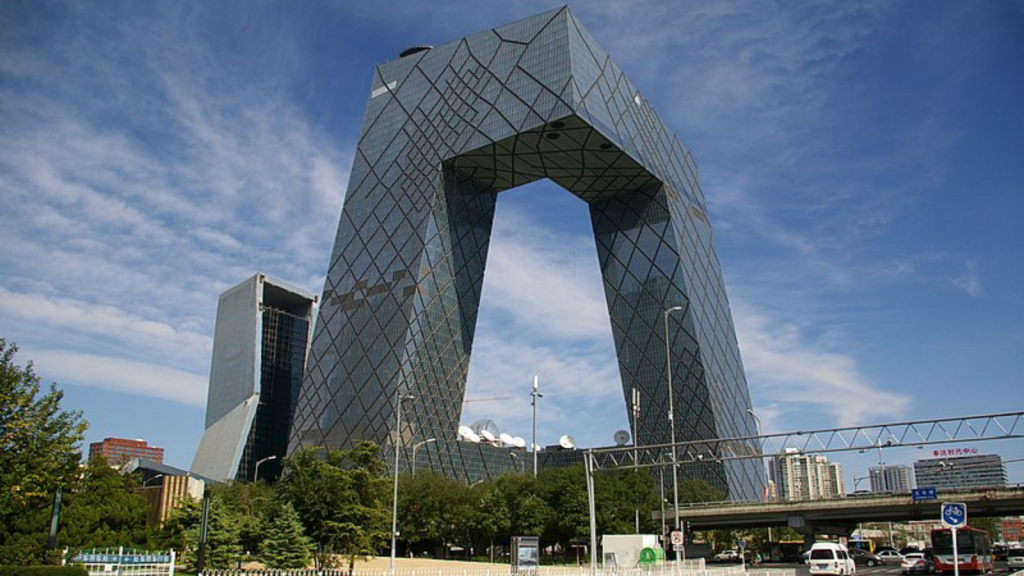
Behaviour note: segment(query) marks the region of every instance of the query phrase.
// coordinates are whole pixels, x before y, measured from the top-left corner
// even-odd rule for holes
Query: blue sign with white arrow
[[[942,503],[941,519],[944,526],[951,528],[960,528],[966,525],[967,519],[967,509],[965,504],[961,503]]]

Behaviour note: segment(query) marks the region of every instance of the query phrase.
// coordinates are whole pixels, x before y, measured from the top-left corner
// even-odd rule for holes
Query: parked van
[[[846,547],[840,544],[832,542],[816,542],[811,548],[808,561],[810,573],[816,575],[849,576],[856,573],[856,566]]]

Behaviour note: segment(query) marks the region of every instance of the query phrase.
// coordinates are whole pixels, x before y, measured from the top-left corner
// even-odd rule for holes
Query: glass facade
[[[670,391],[676,410],[676,438],[679,442],[752,436],[756,429],[725,290],[693,158],[614,63],[565,7],[382,64],[376,70],[327,278],[289,447],[310,446],[349,447],[362,438],[405,450],[429,438],[440,440],[422,448],[416,459],[452,477],[470,477],[459,443],[439,441],[454,437],[461,410],[497,194],[545,177],[589,203],[626,401],[634,388],[640,390],[642,411],[634,428],[640,445],[669,443],[671,430],[666,408]],[[757,499],[765,481],[758,459],[716,461],[699,466],[700,475],[735,498]],[[756,442],[730,442],[733,453],[759,454]],[[403,405],[401,426],[396,427],[398,397],[411,394],[416,398]],[[515,459],[505,450],[500,460],[511,470]],[[665,310],[680,308],[664,325]]]
[[[218,481],[237,480],[252,481],[257,471],[256,464],[262,460],[258,469],[259,477],[268,480],[277,477],[281,469],[281,460],[285,457],[308,348],[311,323],[316,309],[316,297],[275,280],[257,274],[222,294],[219,300],[207,406],[206,429],[191,468],[192,472]]]

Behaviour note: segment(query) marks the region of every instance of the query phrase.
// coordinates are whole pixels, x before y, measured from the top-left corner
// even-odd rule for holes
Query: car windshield
[[[905,555],[904,559],[908,561],[916,560],[921,559],[925,556],[924,555],[920,553],[913,553]]]
[[[1013,549],[1007,551],[1007,556],[1010,557],[1024,557],[1024,549]]]

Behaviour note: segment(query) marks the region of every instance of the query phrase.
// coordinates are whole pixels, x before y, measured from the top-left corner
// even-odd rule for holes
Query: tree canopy
[[[49,512],[57,489],[70,488],[77,476],[81,453],[80,447],[87,425],[80,412],[62,410],[63,392],[52,383],[44,393],[30,361],[23,368],[16,363],[17,346],[0,337],[0,564],[16,559],[25,564],[42,562],[42,550],[37,544],[41,530],[44,541]],[[30,521],[32,530],[24,525]]]

